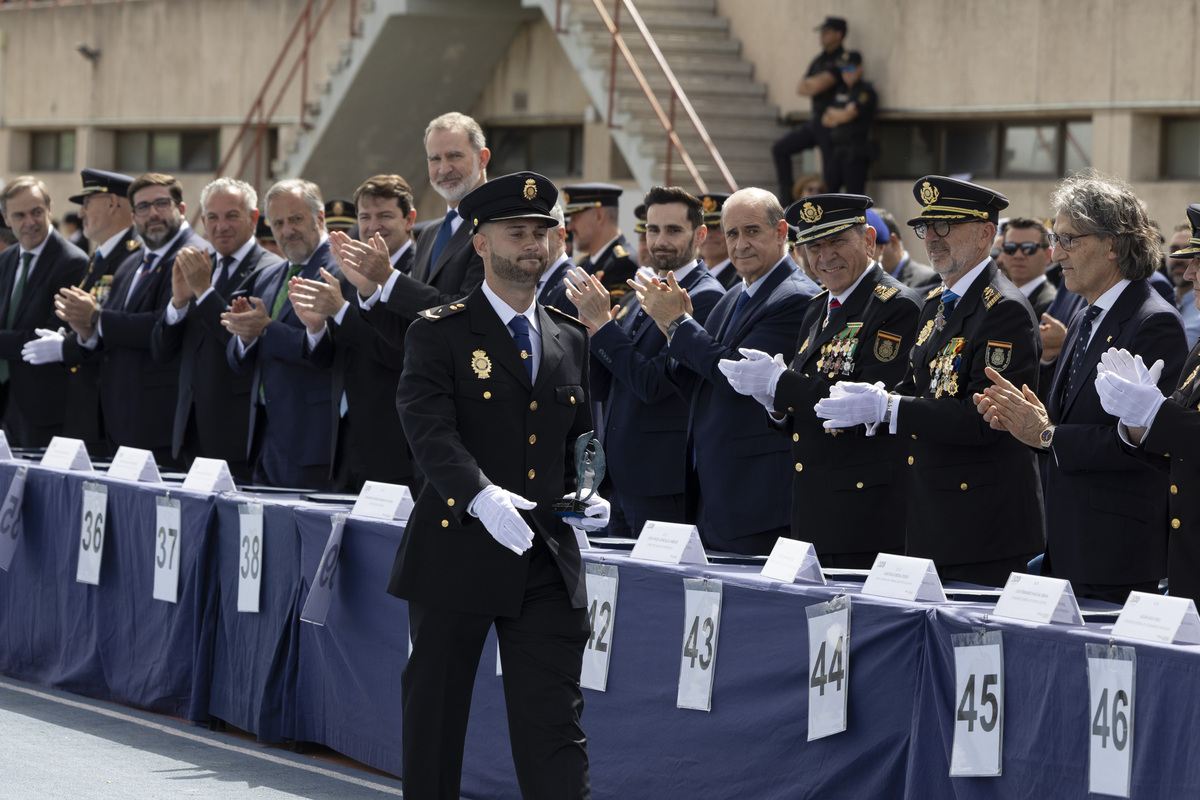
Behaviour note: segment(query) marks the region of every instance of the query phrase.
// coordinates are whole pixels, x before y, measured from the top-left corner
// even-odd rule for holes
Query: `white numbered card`
[[[263,506],[259,503],[244,503],[239,505],[239,532],[238,589],[237,612],[258,613],[260,609],[261,581],[264,552],[263,519]]]
[[[808,618],[809,680],[808,741],[846,731],[847,722],[849,659],[850,597],[843,595],[827,602],[809,606],[805,610]]]
[[[917,600],[945,602],[946,597],[934,564],[930,559],[879,553],[863,585],[861,594],[912,601]]]
[[[952,635],[955,666],[955,719],[950,776],[1000,776],[1002,763],[1003,717],[1004,702],[1002,637],[999,631]]]
[[[190,491],[210,493],[236,490],[227,462],[222,459],[196,457],[181,487]]]
[[[762,576],[785,583],[794,583],[798,578],[804,582],[825,585],[826,581],[821,569],[818,557],[812,544],[784,537],[779,537],[761,571]]]
[[[618,584],[618,568],[614,565],[586,563],[586,582],[590,635],[584,654],[581,679],[582,687],[605,692],[613,638]]]
[[[91,472],[93,469],[84,442],[78,439],[55,436],[45,450],[39,464],[43,467],[64,470],[77,470]]]
[[[28,467],[23,466],[18,468],[14,474],[2,504],[0,504],[0,569],[8,571],[14,555],[22,529],[22,516],[23,496]]]
[[[1009,577],[993,612],[994,616],[1045,624],[1056,623],[1082,625],[1083,621],[1071,584],[1068,580],[1044,576],[1018,573],[1014,572]]]
[[[154,540],[154,575],[153,598],[173,603],[177,603],[180,568],[182,540],[181,523],[181,505],[179,499],[173,499],[168,496],[156,497],[156,532]]]
[[[107,477],[120,479],[135,482],[162,482],[153,454],[150,450],[120,446],[113,458],[106,472]]]
[[[1134,709],[1136,674],[1136,657],[1134,648],[1088,643],[1086,650],[1089,681],[1089,793],[1130,798],[1134,725]]]
[[[707,711],[711,710],[711,699],[719,630],[722,593],[721,581],[702,579],[684,579],[685,597],[685,618],[683,647],[676,707]]]
[[[105,539],[107,508],[107,486],[97,482],[83,482],[82,487],[82,506],[76,581],[99,586],[103,550]]]
[[[311,582],[308,596],[301,614],[301,620],[323,626],[331,603],[334,581],[336,573],[345,523],[347,518],[347,514],[339,514],[332,517],[330,534],[316,572]]]

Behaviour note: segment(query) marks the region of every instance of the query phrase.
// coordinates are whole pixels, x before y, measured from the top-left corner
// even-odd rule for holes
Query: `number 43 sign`
[[[685,616],[684,639],[676,707],[707,711],[711,710],[711,696],[719,629],[723,585],[720,581],[705,579],[684,579],[685,589]]]

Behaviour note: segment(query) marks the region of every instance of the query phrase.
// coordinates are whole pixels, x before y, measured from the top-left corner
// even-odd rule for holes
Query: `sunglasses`
[[[1014,255],[1018,250],[1026,256],[1032,256],[1036,254],[1039,249],[1048,247],[1048,245],[1035,242],[1027,242],[1021,243],[1007,242],[1002,244],[1000,249],[1007,255]]]

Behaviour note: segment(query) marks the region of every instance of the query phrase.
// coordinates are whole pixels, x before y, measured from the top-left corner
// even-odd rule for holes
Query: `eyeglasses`
[[[953,222],[946,220],[938,220],[932,223],[916,223],[912,228],[919,239],[925,239],[927,231],[931,229],[939,237],[945,237],[949,235],[951,227],[955,225],[965,224],[976,220],[966,220],[959,222]]]
[[[1085,238],[1095,234],[1061,234],[1049,233],[1048,236],[1051,248],[1057,248],[1060,244],[1066,252],[1070,252],[1073,248],[1075,241],[1081,238]]]
[[[133,206],[133,211],[136,216],[144,216],[148,214],[152,208],[161,212],[165,212],[171,209],[174,204],[174,199],[169,198],[159,198],[151,202],[140,202]]]
[[[1024,256],[1032,256],[1036,254],[1038,250],[1044,247],[1048,247],[1048,245],[1036,242],[1025,242],[1021,243],[1011,242],[1004,242],[1001,246],[1003,253],[1009,255],[1013,255],[1019,250]]]

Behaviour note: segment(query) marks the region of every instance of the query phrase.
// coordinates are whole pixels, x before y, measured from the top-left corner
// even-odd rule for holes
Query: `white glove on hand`
[[[63,342],[65,337],[62,330],[56,331],[38,328],[34,332],[41,338],[27,342],[23,347],[21,354],[23,360],[33,365],[39,365],[62,362],[63,358]]]
[[[744,360],[721,359],[718,363],[718,368],[728,381],[731,387],[740,394],[758,399],[765,397],[773,399],[779,378],[787,369],[780,354],[773,358],[763,351],[747,348],[740,348],[739,352],[744,356]]]
[[[494,539],[500,544],[519,556],[531,547],[534,535],[528,524],[520,515],[518,509],[530,510],[538,504],[518,495],[507,491],[495,485],[490,485],[477,495],[471,506],[471,513],[477,516]]]
[[[829,397],[819,401],[814,407],[817,416],[826,420],[823,427],[827,429],[854,427],[859,424],[873,425],[881,422],[886,412],[889,394],[881,381],[873,384],[841,381],[832,387]]]
[[[1102,354],[1097,369],[1098,373],[1111,372],[1127,381],[1137,384],[1156,386],[1164,367],[1164,361],[1160,359],[1147,369],[1140,355],[1133,356],[1125,349],[1111,348]]]
[[[1166,399],[1154,383],[1144,384],[1136,383],[1123,377],[1115,371],[1109,370],[1098,373],[1095,382],[1095,386],[1103,408],[1108,413],[1119,418],[1127,428],[1146,428],[1150,426],[1163,403]],[[1154,373],[1156,367],[1160,373],[1162,364],[1161,359],[1148,371],[1148,375]]]
[[[572,515],[563,516],[563,520],[573,527],[587,531],[595,531],[605,528],[609,524],[611,508],[610,503],[598,495],[594,495],[585,501],[587,507],[584,512],[584,516]],[[572,493],[564,496],[565,500],[574,500],[576,496]]]

